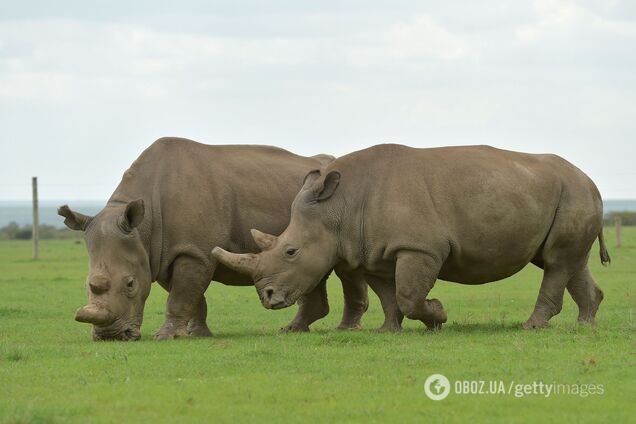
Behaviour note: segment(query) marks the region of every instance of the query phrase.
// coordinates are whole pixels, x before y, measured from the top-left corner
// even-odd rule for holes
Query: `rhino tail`
[[[604,237],[603,231],[602,228],[598,236],[598,237],[600,248],[600,256],[601,262],[603,266],[606,266],[611,263],[611,259],[607,249]]]

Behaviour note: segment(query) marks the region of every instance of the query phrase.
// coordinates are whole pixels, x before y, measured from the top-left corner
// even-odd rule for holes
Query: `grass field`
[[[333,422],[528,422],[636,422],[636,228],[625,228],[622,248],[614,249],[610,229],[606,230],[613,262],[609,268],[600,267],[596,246],[590,266],[605,294],[594,328],[575,326],[576,306],[567,293],[563,312],[552,320],[550,329],[529,332],[519,329],[532,310],[540,282],[540,271],[531,267],[506,281],[475,287],[439,282],[432,294],[441,299],[449,313],[449,323],[439,332],[424,331],[422,324],[407,320],[403,333],[382,334],[371,331],[382,323],[381,306],[373,294],[362,331],[336,332],[342,308],[342,296],[338,281],[329,281],[331,313],[307,334],[279,334],[277,329],[291,319],[296,308],[270,312],[261,307],[253,288],[237,288],[212,284],[207,293],[212,338],[154,342],[152,336],[162,323],[166,293],[156,285],[147,303],[141,342],[91,342],[89,326],[73,321],[74,310],[87,301],[83,285],[87,268],[87,257],[83,243],[71,241],[43,241],[40,262],[31,261],[29,242],[0,242],[0,422]],[[530,395],[518,398],[511,394],[484,395],[451,393],[446,399],[435,402],[424,396],[423,383],[431,373],[443,373],[453,384],[457,380],[503,381],[506,386],[541,381],[545,383],[602,385],[604,393],[583,397],[576,395]]]

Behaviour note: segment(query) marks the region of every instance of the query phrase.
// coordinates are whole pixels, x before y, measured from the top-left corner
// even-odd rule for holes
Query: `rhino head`
[[[238,272],[251,276],[262,304],[266,309],[279,309],[293,305],[299,297],[313,290],[325,275],[330,272],[337,262],[337,239],[336,232],[338,211],[333,202],[329,201],[339,184],[340,174],[335,170],[323,177],[317,169],[306,176],[303,187],[296,197],[292,205],[290,223],[283,233],[277,237],[252,229],[251,234],[261,252],[257,254],[252,253],[242,254],[231,253],[216,246],[212,251],[213,256],[221,263]]]
[[[87,216],[73,211],[65,205],[58,208],[58,214],[65,218],[64,224],[71,229],[83,231],[87,249],[89,254],[89,271],[86,283],[89,301],[87,305],[76,310],[75,320],[93,325],[93,340],[138,340],[140,336],[140,329],[143,318],[143,308],[151,288],[151,275],[149,257],[137,229],[144,217],[144,200],[136,200],[126,204],[114,205],[110,204],[94,217]]]

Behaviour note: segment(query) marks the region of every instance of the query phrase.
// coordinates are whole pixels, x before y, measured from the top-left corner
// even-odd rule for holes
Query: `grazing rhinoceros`
[[[255,251],[256,247],[247,230],[251,227],[261,227],[272,233],[279,234],[289,222],[289,209],[306,173],[333,160],[331,156],[302,157],[278,148],[265,146],[211,146],[180,138],[161,138],[147,148],[125,173],[121,182],[102,211],[92,218],[72,211],[66,206],[59,207],[58,213],[66,218],[64,222],[70,229],[83,230],[90,259],[87,283],[89,303],[76,312],[76,321],[93,323],[93,339],[139,340],[144,305],[153,281],[157,281],[169,292],[165,322],[155,337],[160,340],[186,335],[205,336],[211,335],[206,323],[207,307],[204,293],[212,279],[228,285],[252,285],[250,277],[217,265],[209,251],[217,245],[236,251]],[[310,324],[328,313],[325,277],[316,289],[301,299],[298,314],[286,330],[307,330]],[[339,273],[342,279],[350,283],[345,290],[345,310],[341,328],[355,328],[367,307],[366,288],[364,281]]]
[[[271,248],[259,254],[233,254],[218,247],[213,250],[214,257],[229,267],[252,275],[263,306],[275,309],[291,306],[301,295],[311,292],[321,277],[337,263],[346,263],[349,269],[363,274],[372,288],[383,287],[381,301],[390,321],[384,327],[399,329],[403,316],[422,321],[429,327],[438,327],[448,319],[440,301],[426,298],[438,278],[464,284],[481,284],[509,277],[531,262],[545,271],[534,311],[523,327],[530,328],[546,326],[550,318],[560,312],[566,287],[578,305],[580,322],[592,323],[603,295],[587,267],[589,252],[596,238],[600,240],[600,255],[603,265],[610,260],[602,234],[602,201],[596,186],[582,171],[558,156],[526,154],[479,146],[419,149],[396,145],[379,145],[338,158],[322,171],[310,171],[292,205],[291,220],[286,230],[271,243]]]

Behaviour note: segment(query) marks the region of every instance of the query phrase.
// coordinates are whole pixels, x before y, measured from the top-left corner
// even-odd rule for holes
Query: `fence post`
[[[615,247],[620,248],[622,243],[621,236],[622,224],[622,220],[620,216],[616,216],[614,221],[616,234],[615,243]]]
[[[39,217],[38,198],[37,177],[32,177],[32,193],[33,211],[32,234],[32,258],[36,261],[39,257]]]

